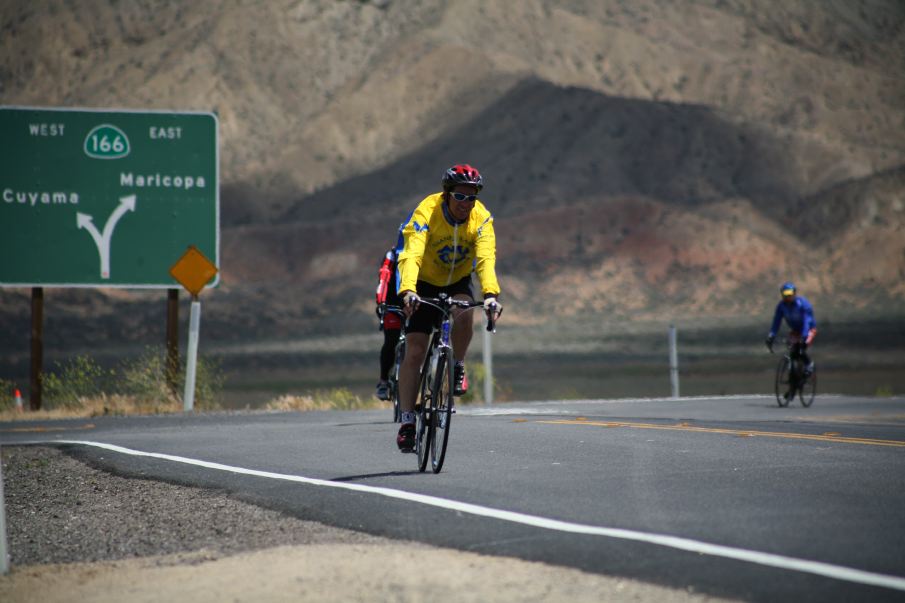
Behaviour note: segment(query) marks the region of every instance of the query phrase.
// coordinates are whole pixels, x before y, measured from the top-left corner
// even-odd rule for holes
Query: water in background
[[[502,323],[493,338],[495,398],[498,402],[561,399],[668,397],[670,393],[667,336],[668,323],[626,323],[574,322],[556,324],[549,322],[531,328]],[[303,395],[342,388],[362,397],[371,397],[378,378],[378,352],[384,336],[375,330],[364,333],[219,345],[201,337],[201,355],[218,362],[226,378],[220,398],[226,408],[259,408],[283,394]],[[905,319],[823,321],[812,354],[818,366],[818,393],[831,393],[884,396],[905,394]],[[681,395],[772,394],[778,354],[770,355],[763,343],[766,324],[741,324],[725,321],[721,324],[678,324],[678,350]],[[58,350],[50,346],[45,351],[45,370],[52,370],[56,363],[81,354],[111,367],[128,356],[141,354],[143,349],[107,346],[103,349]],[[0,379],[17,384],[27,398],[29,357],[26,352],[0,366]],[[468,357],[470,374],[477,377],[481,373],[483,330],[477,326]],[[472,389],[480,398],[482,388],[473,382]]]
[[[566,399],[667,397],[671,395],[666,324],[659,329],[614,329],[584,324],[581,333],[567,333],[547,327],[533,329],[501,327],[493,339],[495,396],[497,402]],[[344,346],[332,340],[333,349],[323,349],[327,342],[311,343],[305,349],[283,349],[264,346],[237,354],[228,353],[219,357],[229,377],[223,399],[227,407],[256,407],[279,395],[343,388],[362,396],[371,396],[378,377],[378,354],[383,336],[376,333],[356,339],[354,345]],[[897,321],[834,323],[825,320],[811,353],[818,367],[818,393],[886,396],[905,393],[905,328]],[[781,344],[777,343],[777,354],[770,355],[763,342],[764,333],[757,326],[679,327],[678,339],[680,395],[772,394]],[[475,375],[481,372],[483,334],[477,330],[467,360]]]

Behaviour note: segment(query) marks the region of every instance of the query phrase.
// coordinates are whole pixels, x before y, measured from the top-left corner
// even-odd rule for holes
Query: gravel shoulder
[[[420,601],[433,598],[446,601],[642,601],[673,602],[722,600],[695,593],[515,559],[487,556],[378,537],[298,519],[233,499],[220,492],[111,475],[95,469],[50,447],[3,447],[2,459],[11,573],[0,577],[0,600],[5,602],[124,601]],[[416,557],[420,567],[444,568],[427,580],[411,566]]]

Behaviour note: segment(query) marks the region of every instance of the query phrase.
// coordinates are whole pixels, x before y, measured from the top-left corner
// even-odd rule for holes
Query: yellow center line
[[[734,435],[746,437],[772,437],[856,444],[898,447],[905,448],[905,441],[866,438],[844,437],[831,432],[822,435],[781,432],[775,432],[718,428],[696,427],[683,423],[673,425],[624,422],[597,422],[585,420],[556,420],[552,421],[537,421],[543,424],[576,425],[587,425],[603,427],[626,427],[644,429],[651,429],[685,431]]]
[[[70,427],[48,427],[44,426],[24,427],[5,429],[0,430],[0,432],[45,432],[60,431],[83,430],[96,428],[94,424],[85,424],[85,425]]]

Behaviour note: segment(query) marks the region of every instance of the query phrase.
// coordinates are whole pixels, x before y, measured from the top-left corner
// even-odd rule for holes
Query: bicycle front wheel
[[[795,395],[790,381],[791,363],[789,356],[784,356],[780,361],[777,367],[775,383],[775,394],[777,403],[780,407],[784,407],[788,406],[790,399]]]
[[[803,407],[810,407],[816,394],[817,372],[815,366],[810,375],[804,378],[803,382],[799,390],[799,399]]]
[[[435,378],[432,390],[432,403],[434,407],[433,418],[434,425],[431,442],[431,464],[433,473],[439,473],[443,465],[447,448],[449,434],[451,426],[454,389],[454,382],[453,359],[452,354],[447,350],[439,359]]]

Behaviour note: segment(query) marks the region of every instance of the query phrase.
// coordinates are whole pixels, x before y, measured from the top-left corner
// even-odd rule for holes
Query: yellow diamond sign
[[[216,266],[194,246],[190,247],[170,269],[170,275],[187,289],[195,298],[209,281],[215,277],[218,271]]]

